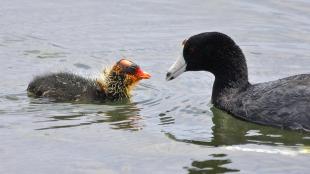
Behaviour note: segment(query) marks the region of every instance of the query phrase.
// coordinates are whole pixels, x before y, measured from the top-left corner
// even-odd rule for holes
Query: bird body
[[[288,129],[310,131],[310,74],[303,74],[289,77],[274,81],[250,85],[244,88],[230,89],[225,89],[221,94],[214,99],[213,104],[217,107],[235,116],[244,120],[260,124],[273,126]]]
[[[88,101],[93,100],[100,101],[104,101],[106,97],[105,92],[100,87],[96,80],[90,79],[85,78],[71,73],[67,73],[61,72],[63,73],[55,73],[36,77],[29,85],[27,91],[30,96],[43,97],[47,97],[56,101]]]
[[[29,96],[38,97],[45,97],[55,101],[62,102],[87,102],[85,103],[94,102],[99,102],[116,101],[125,100],[130,98],[130,93],[134,86],[141,80],[150,78],[149,74],[141,70],[139,66],[132,62],[125,59],[123,59],[118,62],[111,68],[106,68],[101,74],[99,78],[95,79],[84,78],[84,77],[71,73],[64,72],[58,73],[53,73],[36,77],[29,84],[27,90]]]
[[[184,41],[183,55],[171,67],[168,71],[167,76],[167,80],[172,80],[181,74],[186,71],[206,71],[210,72],[216,77],[213,85],[211,102],[216,107],[238,118],[248,121],[264,125],[268,125],[293,130],[310,131],[310,74],[301,74],[269,82],[252,84],[248,80],[248,71],[245,57],[239,46],[228,36],[222,33],[216,32],[207,32],[195,35]]]

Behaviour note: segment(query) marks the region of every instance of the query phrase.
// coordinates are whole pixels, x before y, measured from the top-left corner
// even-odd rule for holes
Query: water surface
[[[1,1],[0,12],[0,85],[0,173],[102,173],[106,174],[123,173],[189,173],[193,174],[234,172],[247,173],[305,173],[309,172],[310,148],[310,134],[289,131],[257,125],[238,120],[215,108],[210,103],[211,90],[214,77],[207,72],[189,72],[170,82],[165,82],[165,72],[180,53],[182,41],[192,35],[206,31],[220,31],[232,36],[241,47],[247,58],[251,83],[268,81],[296,74],[309,72],[310,58],[310,3],[304,0],[296,1],[202,1],[144,1],[140,0],[124,1],[79,0],[51,1],[33,0],[29,2],[19,0]],[[151,80],[143,81],[133,93],[132,102],[128,104],[106,105],[55,103],[45,100],[28,98],[26,92],[27,84],[36,75],[49,72],[69,71],[94,79],[104,66],[113,63],[123,56],[129,57],[153,75]]]

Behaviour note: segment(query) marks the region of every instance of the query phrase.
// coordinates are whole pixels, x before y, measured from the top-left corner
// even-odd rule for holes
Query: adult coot
[[[137,83],[142,79],[146,79],[150,78],[150,75],[142,70],[138,65],[126,59],[122,59],[110,68],[107,68],[101,73],[99,78],[95,79],[89,79],[70,73],[55,73],[36,77],[29,85],[27,89],[29,96],[40,97],[47,97],[53,100],[58,101],[92,102],[96,102],[117,101],[124,99],[129,99],[130,95],[130,92]]]
[[[306,74],[296,75],[270,82],[254,84],[250,84],[248,80],[247,64],[244,55],[238,45],[228,36],[222,33],[216,32],[205,32],[191,37],[183,42],[183,54],[171,67],[168,71],[166,79],[170,81],[186,71],[208,71],[215,75],[215,80],[213,86],[212,97],[211,101],[215,107],[221,109],[238,118],[255,123],[289,129],[296,130],[310,131],[310,75]]]

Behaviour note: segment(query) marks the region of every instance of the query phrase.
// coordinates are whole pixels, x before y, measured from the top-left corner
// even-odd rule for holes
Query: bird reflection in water
[[[225,112],[224,112],[214,107],[211,109],[214,115],[212,119],[214,126],[212,127],[213,133],[213,139],[211,144],[214,146],[217,145],[227,145],[250,144],[248,143],[255,144],[262,144],[278,146],[279,145],[295,146],[300,144],[309,145],[310,143],[310,139],[309,141],[310,134],[308,133],[292,131],[266,126],[258,125],[253,123],[249,123],[235,118]]]
[[[179,140],[178,135],[174,135],[171,133],[166,133],[167,137],[176,141],[205,146],[213,147],[224,146],[228,146],[248,144],[257,144],[261,145],[263,144],[271,146],[284,146],[282,145],[290,146],[294,148],[301,148],[303,153],[308,153],[309,149],[306,148],[310,145],[310,135],[309,133],[284,130],[276,128],[254,124],[240,120],[212,106],[211,110],[213,114],[212,120],[213,124],[211,137],[207,137],[203,140],[199,139],[200,140],[191,139],[191,137],[180,139]],[[221,155],[217,154],[210,154],[213,158],[201,161],[195,160],[191,163],[191,167],[183,167],[187,169],[189,174],[219,173],[234,172],[238,172],[238,169],[231,169],[224,166],[232,162],[225,154]]]
[[[225,158],[226,156],[226,154],[212,154],[209,156],[211,156],[215,159],[211,159],[202,161],[194,161],[191,163],[191,167],[185,167],[183,168],[187,169],[189,174],[202,174],[223,173],[234,172],[238,172],[241,170],[235,169],[231,169],[227,167],[224,166],[231,163],[231,161],[230,160]]]
[[[213,114],[212,120],[213,124],[211,137],[208,137],[204,140],[197,140],[189,138],[187,139],[179,139],[177,136],[170,133],[165,133],[168,137],[177,141],[201,145],[211,146],[214,147],[228,145],[254,144],[263,144],[276,146],[281,145],[295,146],[304,145],[310,145],[310,135],[309,133],[284,130],[277,128],[265,126],[260,125],[243,121],[236,118],[212,106],[211,110]]]
[[[139,109],[135,105],[131,103],[127,104],[111,105],[101,105],[104,110],[98,111],[98,108],[94,109],[93,112],[86,109],[84,113],[83,111],[78,112],[74,112],[70,114],[66,115],[55,116],[47,117],[50,119],[39,122],[48,122],[52,124],[52,126],[36,129],[39,130],[54,129],[65,128],[76,127],[94,124],[105,123],[109,123],[112,129],[121,129],[133,131],[137,131],[142,129],[143,125],[138,121],[142,118],[139,114]]]

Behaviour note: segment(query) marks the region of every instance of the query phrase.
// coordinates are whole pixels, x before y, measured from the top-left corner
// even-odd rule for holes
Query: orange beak
[[[136,72],[135,76],[139,79],[149,79],[151,76],[149,73],[145,72],[140,68],[139,67],[136,71]]]

